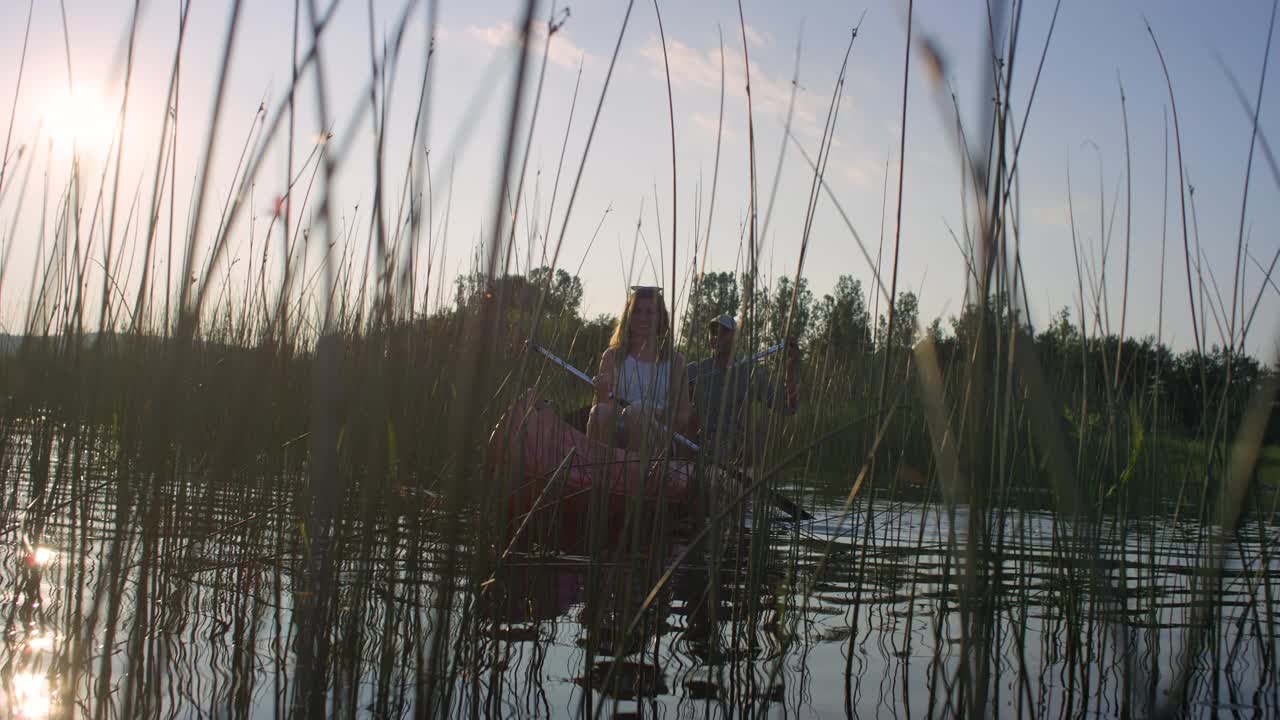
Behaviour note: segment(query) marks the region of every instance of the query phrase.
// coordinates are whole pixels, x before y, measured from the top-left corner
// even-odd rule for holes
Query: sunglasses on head
[[[634,285],[630,287],[630,292],[634,295],[660,295],[664,292],[661,286],[652,286]]]

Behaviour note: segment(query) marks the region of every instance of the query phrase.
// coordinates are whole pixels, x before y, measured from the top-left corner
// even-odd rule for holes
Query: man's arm
[[[783,386],[784,400],[780,408],[776,396],[776,387],[760,377],[756,382],[756,395],[771,411],[780,411],[786,415],[795,415],[798,410],[798,388],[797,379],[798,373],[799,351],[798,344],[793,337],[787,339],[787,349],[788,357],[785,365]]]
[[[769,410],[782,413],[789,416],[798,413],[798,393],[794,384],[784,381],[783,396],[783,401],[779,403],[776,385],[769,383],[764,377],[758,377],[755,382],[756,390],[755,395]]]

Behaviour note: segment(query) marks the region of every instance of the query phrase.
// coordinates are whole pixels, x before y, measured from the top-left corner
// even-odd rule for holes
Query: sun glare
[[[52,633],[45,632],[28,637],[26,643],[28,651],[34,653],[51,651],[54,647],[58,639],[56,635]]]
[[[46,565],[58,557],[58,552],[52,548],[44,547],[36,547],[31,554],[31,560],[32,564],[41,566]]]
[[[115,126],[115,117],[100,95],[84,90],[73,92],[63,92],[51,97],[45,105],[41,118],[45,134],[59,150],[81,152],[100,152],[109,145]]]
[[[51,692],[47,678],[41,675],[30,673],[22,673],[12,676],[12,706],[11,711],[16,718],[45,718],[50,716],[52,708]]]

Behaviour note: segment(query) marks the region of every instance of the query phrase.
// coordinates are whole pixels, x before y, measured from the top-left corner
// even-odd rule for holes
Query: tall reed
[[[1243,352],[1261,296],[1245,307],[1242,219],[1230,302],[1204,300],[1204,267],[1193,262],[1174,80],[1168,77],[1184,264],[1198,352],[1179,360],[1164,345],[1126,339],[1131,215],[1127,199],[1119,337],[1106,330],[1105,260],[1091,298],[1079,265],[1076,305],[1038,333],[1031,327],[1018,210],[1019,158],[1058,14],[1043,39],[1025,35],[1021,3],[991,6],[984,95],[994,99],[976,132],[955,119],[964,175],[966,300],[949,333],[922,325],[898,284],[908,163],[899,161],[892,251],[880,267],[826,178],[858,27],[851,32],[817,149],[784,132],[778,160],[799,151],[812,172],[794,274],[770,287],[761,257],[775,199],[791,187],[761,187],[750,77],[722,77],[746,90],[749,167],[742,259],[730,272],[744,349],[803,333],[806,347],[800,413],[784,421],[755,407],[746,421],[766,428],[755,467],[702,493],[694,519],[674,517],[637,498],[611,514],[605,493],[591,493],[575,537],[564,536],[569,499],[555,490],[564,472],[605,473],[589,459],[567,455],[551,474],[496,460],[491,448],[522,438],[516,406],[531,386],[569,415],[589,394],[528,349],[536,341],[591,373],[612,322],[585,319],[556,272],[624,40],[637,29],[628,3],[560,217],[554,213],[578,97],[576,88],[545,216],[526,185],[550,45],[569,13],[523,3],[485,237],[451,307],[430,299],[445,297],[449,208],[421,146],[432,123],[436,4],[403,3],[370,54],[354,117],[341,126],[323,40],[340,10],[297,1],[293,9],[291,74],[285,93],[251,109],[227,101],[228,63],[242,47],[241,2],[231,6],[211,108],[180,107],[189,5],[182,5],[148,197],[129,197],[121,169],[138,152],[121,125],[97,180],[73,157],[62,187],[30,188],[42,156],[5,143],[0,169],[0,228],[38,214],[38,254],[18,349],[0,356],[0,548],[11,596],[0,660],[0,693],[11,706],[87,715],[498,715],[755,714],[777,704],[799,713],[901,711],[931,715],[1148,715],[1246,704],[1278,709],[1274,568],[1276,463],[1265,432],[1277,379]],[[857,288],[842,296],[858,318],[807,332],[804,270],[813,218],[824,199],[836,209],[871,272],[872,313]],[[680,191],[674,102],[667,77],[672,163],[670,295],[674,312],[696,320],[719,184],[720,141],[709,197],[697,197],[691,235],[676,223]],[[415,21],[426,33],[408,158],[391,154],[395,80]],[[908,9],[898,159],[906,157],[909,91],[923,71],[945,81],[949,70]],[[354,131],[366,119],[373,153],[372,209],[348,218],[334,188],[357,175]],[[249,122],[225,196],[215,198],[214,161],[227,151],[220,130],[238,115]],[[630,460],[652,470],[660,505],[684,468],[657,443]],[[196,168],[180,167],[179,121],[207,111],[210,130]],[[288,184],[262,224],[252,191],[281,153]],[[1020,106],[1012,92],[1026,42],[1042,43],[1032,92]],[[1254,126],[1247,145],[1276,165],[1258,117],[1265,75],[1252,101],[1240,93]],[[786,494],[826,517],[796,522],[769,508],[770,492]],[[322,135],[303,158],[300,102],[313,101]],[[1226,319],[1220,353],[1208,352],[1208,311]],[[519,223],[533,229],[527,249],[545,268],[519,267]],[[746,12],[737,7],[742,66],[751,73]],[[1129,181],[1128,112],[1122,88],[1119,109]],[[526,518],[512,503],[531,488],[539,504]],[[783,364],[771,358],[756,373],[777,385]],[[192,180],[185,224],[177,187]],[[692,266],[676,266],[684,237]]]

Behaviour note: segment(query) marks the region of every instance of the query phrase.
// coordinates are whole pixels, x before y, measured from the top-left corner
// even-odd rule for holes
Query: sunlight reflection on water
[[[45,718],[50,716],[53,708],[50,684],[46,676],[34,673],[20,673],[13,676],[12,683],[11,708],[15,718]]]
[[[44,652],[51,651],[54,647],[57,637],[54,633],[43,633],[27,638],[27,648],[29,652]]]
[[[28,553],[27,560],[29,565],[42,567],[50,564],[56,560],[59,556],[59,552],[55,549],[43,546],[28,546]]]

